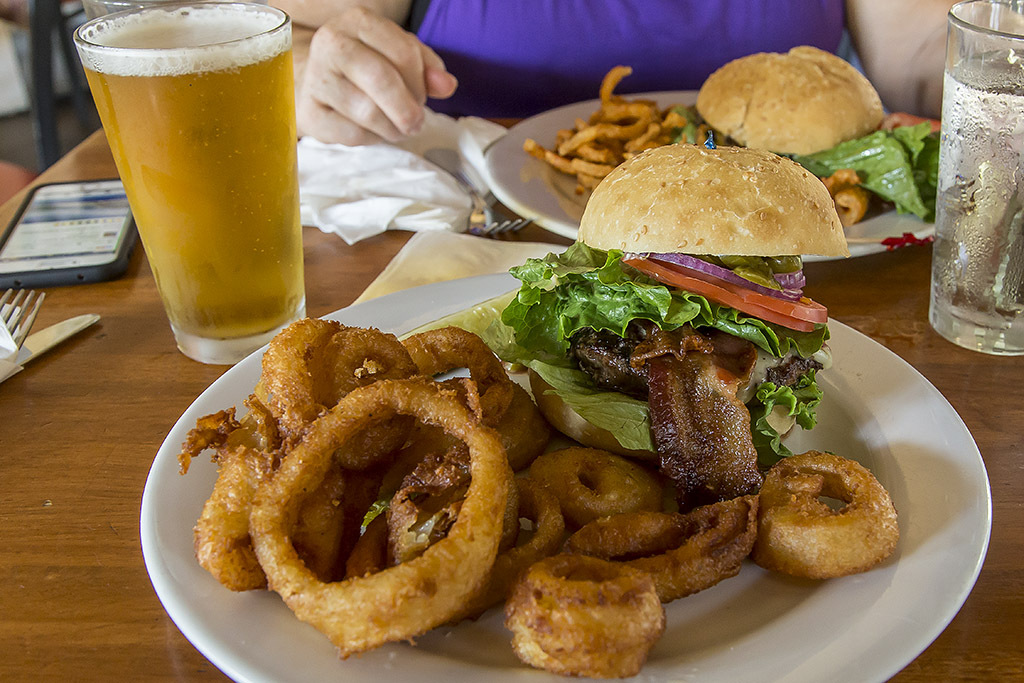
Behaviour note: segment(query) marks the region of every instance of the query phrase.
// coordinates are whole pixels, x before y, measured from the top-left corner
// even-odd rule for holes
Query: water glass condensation
[[[1024,355],[1024,15],[1013,5],[992,0],[973,0],[955,5],[949,13],[942,119],[935,243],[933,249],[930,310],[930,324],[943,337],[966,348],[999,355]]]
[[[296,135],[290,19],[282,11],[256,4],[204,3],[143,8],[104,16],[82,25],[74,38],[179,350],[196,361],[219,364],[234,363],[266,342],[286,325],[305,315],[301,228],[299,220]]]

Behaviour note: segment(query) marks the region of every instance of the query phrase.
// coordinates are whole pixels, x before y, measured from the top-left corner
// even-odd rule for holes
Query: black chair
[[[54,55],[56,47],[69,75],[71,87],[71,97],[77,118],[83,127],[97,128],[99,124],[87,96],[84,76],[72,37],[73,28],[85,17],[79,4],[69,4],[60,0],[29,0],[29,90],[39,168],[43,170],[53,164],[62,154],[57,122],[57,97],[54,84]],[[62,5],[66,5],[71,10],[66,12]]]

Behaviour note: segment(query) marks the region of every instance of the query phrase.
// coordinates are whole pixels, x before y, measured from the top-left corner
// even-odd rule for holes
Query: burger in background
[[[739,145],[790,155],[807,155],[831,148],[842,142],[864,136],[878,129],[883,119],[883,110],[879,95],[864,75],[840,57],[813,47],[801,46],[784,53],[758,53],[731,61],[711,74],[698,92],[695,109],[711,127]]]
[[[692,116],[717,131],[719,143],[743,145],[790,156],[824,181],[833,197],[843,225],[851,225],[870,215],[894,208],[901,213],[913,213],[926,222],[934,220],[938,151],[938,123],[901,113],[885,116],[877,91],[855,67],[836,55],[808,46],[799,46],[786,53],[759,53],[733,60],[710,75],[700,89]]]
[[[655,461],[675,483],[688,506],[758,491],[762,470],[789,453],[781,438],[795,425],[812,429],[821,395],[814,374],[829,366],[827,310],[803,296],[802,254],[843,256],[849,253],[832,200],[822,184],[798,164],[769,152],[739,147],[711,149],[679,143],[648,150],[622,164],[595,188],[581,222],[578,241],[562,254],[533,259],[511,271],[522,286],[487,334],[488,341],[504,360],[527,365],[539,408],[556,428],[581,443]]]

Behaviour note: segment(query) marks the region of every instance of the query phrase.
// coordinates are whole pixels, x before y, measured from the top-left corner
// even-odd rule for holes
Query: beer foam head
[[[225,70],[244,66],[269,59],[288,49],[291,44],[290,24],[285,14],[272,8],[257,6],[200,4],[191,6],[158,7],[106,16],[83,25],[76,34],[76,42],[84,67],[97,72],[123,76],[165,76]]]

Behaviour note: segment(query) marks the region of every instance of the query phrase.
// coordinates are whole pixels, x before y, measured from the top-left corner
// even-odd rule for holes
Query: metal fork
[[[424,158],[440,167],[451,175],[470,196],[472,207],[467,230],[470,234],[488,237],[496,237],[514,232],[533,222],[532,219],[520,219],[498,220],[493,217],[493,195],[483,196],[463,170],[461,160],[453,150],[442,148],[437,148],[426,151]]]
[[[516,219],[496,220],[493,215],[493,204],[479,194],[475,186],[463,172],[457,169],[449,172],[463,187],[470,196],[473,204],[473,209],[470,216],[468,230],[470,234],[487,237],[494,237],[515,232],[533,222],[533,219],[520,218]]]
[[[33,324],[45,297],[45,293],[21,289],[17,290],[7,289],[0,298],[0,322],[10,333],[15,343],[16,347],[20,349]]]
[[[488,226],[482,232],[472,233],[488,237],[496,238],[502,235],[513,233],[534,222],[532,218],[519,218],[517,219],[509,219],[502,221],[495,221]]]

